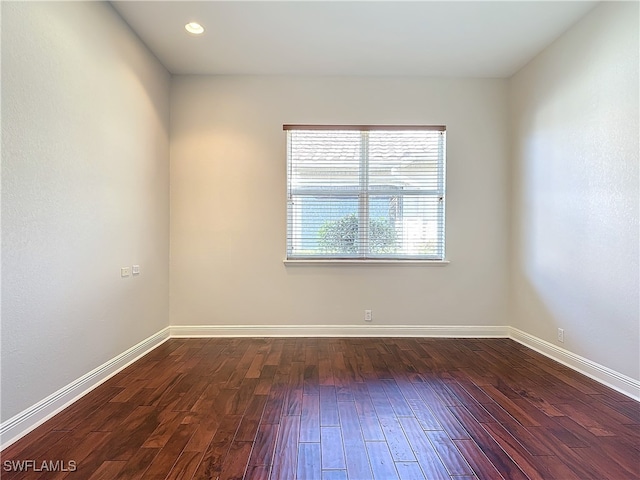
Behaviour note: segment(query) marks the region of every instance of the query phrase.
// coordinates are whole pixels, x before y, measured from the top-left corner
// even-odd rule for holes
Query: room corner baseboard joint
[[[158,332],[62,388],[35,404],[0,424],[0,451],[4,449],[94,389],[120,371],[170,338],[170,331],[168,326]]]
[[[546,341],[513,327],[509,327],[510,332],[509,337],[515,341],[557,362],[585,375],[590,378],[640,402],[640,381],[634,379],[623,374]]]

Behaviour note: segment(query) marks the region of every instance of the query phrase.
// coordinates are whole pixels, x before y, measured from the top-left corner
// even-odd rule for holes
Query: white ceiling
[[[171,73],[181,74],[352,75],[409,76],[509,77],[524,65],[597,4],[597,2],[567,1],[502,2],[484,1],[405,1],[118,1],[111,3]],[[207,31],[200,37],[187,34],[183,26],[190,21],[200,22]]]

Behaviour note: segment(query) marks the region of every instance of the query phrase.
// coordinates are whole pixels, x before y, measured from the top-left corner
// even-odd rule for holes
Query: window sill
[[[282,261],[287,266],[351,266],[355,265],[362,266],[378,266],[382,265],[391,266],[410,266],[439,267],[446,266],[451,262],[447,260],[409,260],[371,259],[364,260],[354,259],[286,259]]]

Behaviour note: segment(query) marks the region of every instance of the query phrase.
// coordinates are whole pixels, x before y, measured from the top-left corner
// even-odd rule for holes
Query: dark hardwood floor
[[[508,339],[434,339],[226,338],[222,339],[171,339],[2,452],[2,479],[258,479],[310,480],[421,479],[610,479],[619,480],[640,478],[640,404]],[[24,460],[76,462],[76,472],[16,472],[5,469],[7,461]]]

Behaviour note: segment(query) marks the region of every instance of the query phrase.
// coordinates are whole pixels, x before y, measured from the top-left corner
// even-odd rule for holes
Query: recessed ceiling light
[[[190,33],[195,35],[199,35],[203,33],[204,31],[204,27],[198,23],[196,22],[190,22],[185,25],[185,30]]]

